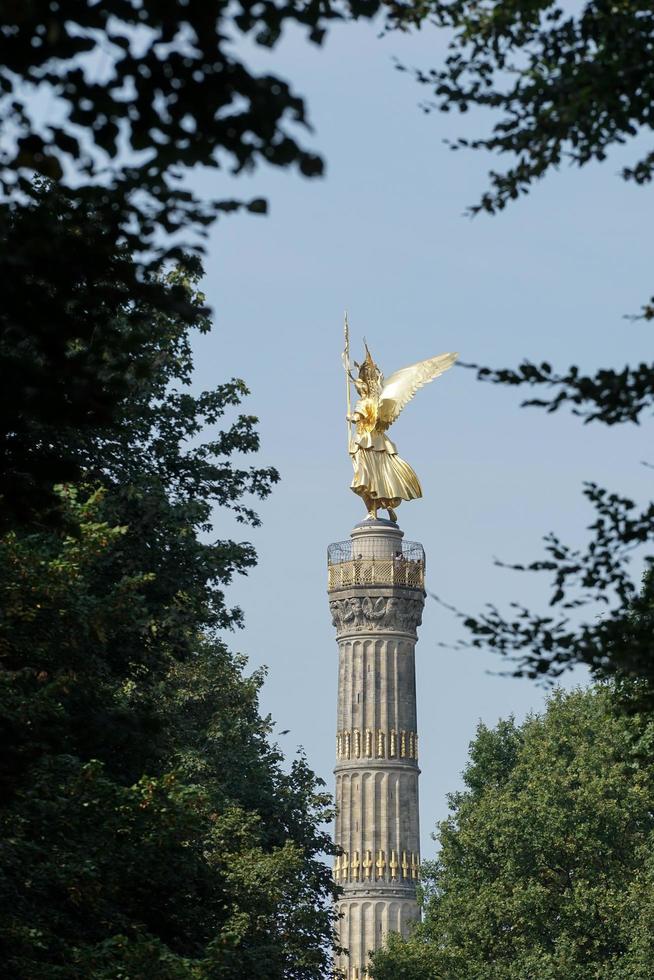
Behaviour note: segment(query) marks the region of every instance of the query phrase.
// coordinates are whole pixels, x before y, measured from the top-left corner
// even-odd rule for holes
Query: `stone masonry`
[[[403,542],[403,532],[392,522],[380,519],[363,521],[351,532],[351,541],[329,546],[329,600],[339,648],[339,670],[335,776],[337,813],[334,839],[340,850],[334,862],[334,877],[344,890],[338,907],[342,915],[339,926],[340,943],[348,952],[337,956],[336,965],[349,980],[364,980],[369,953],[382,945],[389,930],[406,935],[411,923],[417,919],[416,886],[419,872],[418,749],[415,685],[415,647],[424,601],[424,553],[420,545]]]

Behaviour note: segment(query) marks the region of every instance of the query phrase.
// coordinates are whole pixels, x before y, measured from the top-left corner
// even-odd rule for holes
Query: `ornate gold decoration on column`
[[[336,741],[336,753],[337,759],[356,758],[373,758],[373,731],[367,727],[363,736],[357,730],[337,732]],[[391,734],[378,729],[376,733],[376,750],[375,754],[377,758],[385,758],[385,744],[395,745],[395,752],[394,756],[389,750],[389,757],[396,757],[417,759],[417,734],[410,731],[400,731],[398,740],[396,731],[391,740]],[[352,751],[348,756],[348,745]],[[399,740],[399,754],[397,751]]]
[[[349,856],[346,851],[341,858],[341,877],[343,881],[348,881],[349,860]]]

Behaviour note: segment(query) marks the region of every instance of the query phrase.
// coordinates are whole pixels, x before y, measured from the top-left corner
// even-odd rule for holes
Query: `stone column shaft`
[[[350,980],[364,978],[369,954],[382,945],[389,930],[406,934],[418,915],[415,892],[419,866],[418,753],[415,684],[415,646],[424,600],[424,556],[420,546],[402,546],[402,531],[389,521],[364,521],[352,531],[352,545],[330,547],[330,605],[339,647],[339,673],[335,772],[337,813],[334,840],[341,850],[334,863],[335,880],[342,885],[340,943],[349,951],[337,959],[337,965]]]

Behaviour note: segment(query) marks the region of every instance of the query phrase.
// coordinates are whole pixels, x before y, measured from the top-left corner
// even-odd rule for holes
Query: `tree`
[[[525,565],[506,566],[521,571],[548,572],[552,574],[550,605],[562,608],[560,616],[536,614],[517,603],[512,603],[513,616],[507,619],[493,604],[479,616],[459,615],[472,635],[471,646],[498,651],[515,662],[514,676],[556,677],[575,664],[586,664],[596,677],[615,676],[639,681],[640,703],[654,709],[654,666],[652,662],[652,630],[654,622],[652,559],[647,557],[647,570],[640,590],[630,575],[630,565],[636,549],[652,540],[654,533],[654,503],[635,513],[635,503],[589,482],[583,491],[596,510],[596,519],[590,527],[592,536],[585,550],[573,550],[552,533],[545,538],[547,558]],[[587,622],[571,620],[571,612],[582,608],[593,614]],[[597,616],[597,608],[609,609],[605,615]]]
[[[250,501],[266,496],[278,477],[274,469],[234,462],[259,448],[256,419],[237,410],[247,390],[239,379],[193,396],[189,329],[209,329],[206,312],[192,275],[182,268],[151,284],[184,312],[174,316],[117,286],[115,302],[97,319],[95,336],[83,335],[79,362],[84,372],[79,384],[106,394],[110,415],[82,411],[61,427],[58,412],[68,409],[66,395],[54,386],[54,417],[49,421],[44,401],[22,398],[20,419],[47,444],[56,435],[54,463],[73,460],[77,479],[56,485],[43,507],[47,516],[55,497],[59,521],[45,520],[35,501],[28,521],[16,514],[0,538],[0,577],[4,614],[0,632],[0,723],[4,753],[0,773],[0,943],[4,974],[21,980],[161,976],[165,978],[315,978],[323,976],[330,960],[333,918],[331,877],[319,854],[332,849],[323,822],[329,817],[328,798],[300,755],[288,768],[271,739],[271,721],[261,718],[256,701],[262,675],[244,676],[245,660],[228,652],[220,631],[241,622],[240,610],[228,607],[224,591],[235,574],[243,574],[256,560],[251,544],[212,536],[214,508],[232,512],[245,526],[259,523]],[[58,341],[38,332],[39,370],[46,378],[67,354]],[[100,251],[96,217],[75,209],[77,233],[95,255]],[[128,378],[116,378],[112,372],[128,347],[134,349]],[[122,249],[110,263],[128,279],[129,254]],[[95,279],[90,276],[80,288],[80,303],[93,301]],[[53,192],[42,204],[51,220],[61,196]],[[24,456],[30,480],[39,451]],[[96,272],[100,294],[108,288],[110,275]]]
[[[440,854],[423,872],[425,920],[407,942],[396,937],[374,960],[374,979],[437,980],[556,978],[623,980],[650,977],[654,944],[654,781],[650,762],[654,727],[651,717],[624,713],[616,704],[609,685],[569,693],[555,692],[542,716],[532,716],[520,727],[511,719],[491,729],[479,725],[464,775],[465,790],[450,796],[450,816],[439,825]]]
[[[201,251],[201,236],[216,217],[243,208],[258,215],[267,211],[264,199],[200,201],[184,184],[184,176],[198,165],[240,173],[261,164],[296,168],[307,177],[320,175],[323,161],[299,139],[310,128],[303,99],[280,76],[251,70],[243,55],[248,42],[272,49],[291,26],[305,28],[310,42],[320,45],[332,20],[374,16],[380,0],[331,0],[327,3],[229,4],[221,0],[106,0],[35,0],[29,4],[6,4],[0,29],[0,118],[4,141],[0,157],[0,272],[3,283],[3,307],[0,313],[0,366],[3,373],[0,495],[7,518],[45,516],[45,498],[57,482],[77,479],[76,460],[62,452],[60,430],[70,427],[112,425],[114,406],[145,365],[138,353],[153,323],[131,316],[129,335],[111,328],[116,310],[126,301],[172,317],[192,317],[178,288],[162,289],[156,275],[167,263]],[[54,210],[44,206],[43,181],[62,192]],[[95,234],[79,235],[79,223],[95,221]]]
[[[163,289],[151,274],[167,258],[178,260],[199,246],[192,232],[201,232],[216,216],[245,207],[253,213],[265,213],[266,201],[201,201],[182,183],[185,173],[200,166],[241,173],[262,162],[279,167],[296,166],[307,178],[322,173],[322,159],[300,143],[300,134],[310,129],[304,102],[284,80],[272,74],[258,74],[246,64],[247,42],[272,49],[291,26],[302,27],[311,43],[321,44],[331,21],[374,16],[380,0],[331,0],[321,3],[228,3],[223,0],[106,0],[34,0],[28,4],[7,4],[0,29],[0,118],[4,136],[0,159],[0,269],[4,286],[0,356],[6,385],[1,406],[8,431],[0,434],[0,451],[14,479],[22,475],[22,485],[10,488],[12,506],[31,505],[29,479],[48,486],[76,474],[51,445],[49,469],[44,446],[58,427],[110,424],[114,402],[144,366],[134,361],[148,327],[131,317],[132,337],[110,333],[120,303],[147,301],[148,309],[174,316],[190,316],[178,289]],[[35,436],[41,459],[25,461],[19,444],[29,442],[39,418],[48,430]],[[62,192],[54,210],[44,206],[44,180]],[[78,225],[93,220],[96,233],[80,236]],[[102,323],[103,347],[94,337]],[[181,233],[191,234],[192,242],[180,243]],[[48,377],[42,365],[58,369]]]
[[[256,74],[238,54],[240,40],[272,48],[293,24],[305,29],[311,43],[320,44],[331,21],[375,14],[380,0],[332,0],[326,3],[227,3],[223,0],[173,0],[167,3],[142,0],[35,0],[28,5],[14,4],[5,9],[0,34],[0,116],[4,121],[8,143],[0,159],[0,184],[6,193],[29,193],[33,172],[63,184],[77,200],[100,183],[104,193],[98,197],[107,225],[129,242],[132,252],[162,244],[160,236],[209,223],[219,213],[245,206],[255,213],[265,211],[264,200],[200,202],[180,181],[181,174],[196,166],[249,170],[262,161],[275,166],[296,166],[307,177],[322,173],[322,159],[299,142],[297,131],[308,128],[305,104],[284,79],[272,74]],[[45,115],[41,106],[47,97],[51,110]]]
[[[0,882],[0,938],[6,975],[22,978],[85,977],[322,977],[331,958],[333,884],[319,854],[332,848],[323,826],[329,802],[301,756],[288,771],[256,706],[260,676],[245,677],[243,661],[228,652],[217,631],[240,623],[240,611],[227,606],[224,589],[256,561],[251,544],[229,540],[208,541],[214,508],[227,508],[246,526],[259,522],[248,498],[265,497],[278,476],[272,468],[235,465],[233,456],[257,450],[256,418],[241,414],[223,430],[221,419],[238,408],[248,389],[238,378],[194,398],[186,388],[192,368],[187,331],[208,328],[207,312],[193,285],[201,270],[186,249],[217,215],[240,209],[264,213],[265,200],[199,202],[183,183],[183,174],[195,166],[249,170],[262,161],[317,176],[323,161],[299,142],[298,130],[308,128],[304,102],[282,78],[253,72],[234,51],[237,38],[273,47],[290,24],[305,26],[311,42],[320,43],[330,20],[374,14],[379,0],[276,6],[174,0],[166,4],[129,0],[40,0],[6,10],[0,30],[0,111],[5,137],[0,163],[0,235],[5,243],[0,259],[7,294],[0,317],[0,362],[7,385],[2,395],[0,583],[7,612],[0,631],[0,722],[5,753],[0,784],[3,872]],[[205,426],[219,429],[210,440],[200,441]],[[182,266],[168,277],[171,259]]]
[[[118,246],[91,194],[81,203],[49,182],[39,181],[32,186],[30,202],[1,207],[0,218],[5,234],[0,255],[3,301],[0,313],[0,368],[4,382],[0,391],[0,494],[2,498],[1,527],[56,518],[58,499],[53,493],[54,484],[80,479],[84,465],[83,434],[92,430],[96,439],[101,432],[117,432],[126,401],[153,378],[164,337],[154,337],[153,310],[167,310],[181,325],[197,323],[199,310],[181,284],[141,275],[126,246]]]
[[[455,149],[469,147],[507,155],[516,161],[503,173],[490,172],[491,188],[471,210],[494,212],[530,189],[535,182],[566,160],[581,166],[592,160],[604,160],[611,146],[628,142],[641,132],[654,129],[651,107],[654,96],[651,66],[654,37],[654,13],[649,5],[630,0],[612,3],[607,0],[587,0],[569,12],[552,0],[489,0],[481,4],[471,0],[421,0],[390,5],[391,24],[405,31],[428,23],[450,31],[449,52],[444,67],[416,73],[419,82],[433,89],[437,101],[426,107],[465,112],[472,107],[486,107],[499,116],[489,135],[471,140],[458,139],[452,144]],[[647,184],[654,176],[654,153],[649,153],[621,173],[624,178]]]
[[[27,4],[7,4],[0,29],[0,121],[3,133],[0,166],[0,271],[5,290],[0,318],[0,364],[5,382],[0,402],[5,430],[0,432],[0,461],[7,478],[0,486],[3,506],[27,519],[57,481],[75,478],[75,460],[59,456],[57,427],[111,423],[113,400],[144,366],[133,360],[150,325],[132,318],[131,326],[140,336],[111,336],[113,311],[128,298],[171,316],[188,316],[178,289],[160,289],[155,275],[166,263],[201,251],[200,237],[215,217],[243,208],[258,215],[267,211],[264,199],[200,201],[183,183],[184,174],[199,166],[243,172],[262,162],[279,167],[296,166],[306,177],[322,174],[323,160],[299,141],[309,127],[305,104],[286,81],[272,74],[257,74],[236,51],[237,40],[272,48],[291,25],[304,27],[311,43],[321,44],[330,21],[374,15],[380,0],[335,0],[329,3],[232,5],[220,0],[173,0],[164,4],[146,0],[36,0]],[[43,206],[43,180],[64,192],[52,214]],[[96,234],[79,237],[78,223],[94,215]],[[103,324],[104,347],[97,344],[98,321]],[[36,447],[28,466],[25,456],[33,437]],[[45,364],[57,369],[50,376],[42,370]],[[90,280],[96,292],[84,289]]]
[[[566,160],[581,167],[593,160],[604,160],[611,149],[653,129],[651,64],[654,47],[654,13],[650,6],[632,1],[589,0],[571,10],[563,10],[555,1],[476,0],[421,0],[391,5],[391,25],[406,30],[429,23],[450,30],[449,53],[444,65],[429,72],[417,71],[418,80],[435,91],[431,109],[466,111],[475,106],[489,110],[494,122],[488,136],[455,140],[451,147],[489,150],[513,161],[503,172],[490,172],[490,187],[470,211],[496,213]],[[471,645],[502,653],[513,662],[515,676],[555,677],[578,662],[588,665],[599,676],[611,673],[654,681],[650,649],[652,618],[650,598],[630,576],[630,564],[637,550],[651,569],[653,555],[642,552],[654,539],[654,504],[641,506],[620,494],[588,482],[583,491],[595,510],[587,548],[575,550],[552,533],[545,538],[546,556],[532,563],[507,567],[551,574],[551,615],[540,615],[516,603],[509,615],[492,606],[482,614],[461,616],[471,634]],[[563,370],[526,361],[516,368],[493,368],[474,366],[480,380],[515,387],[535,388],[544,393],[523,403],[553,412],[568,408],[587,423],[637,424],[654,409],[654,364],[602,369],[592,377],[575,365]],[[624,178],[644,185],[654,178],[654,153],[650,152],[621,171]],[[639,316],[647,321],[654,319],[654,301],[648,302]],[[598,622],[597,609],[606,611]]]

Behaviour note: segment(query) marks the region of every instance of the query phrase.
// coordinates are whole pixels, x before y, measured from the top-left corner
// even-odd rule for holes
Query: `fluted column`
[[[415,645],[424,602],[424,553],[419,545],[403,543],[401,530],[388,520],[365,521],[353,529],[350,542],[329,547],[329,585],[330,607],[339,645],[339,671],[335,774],[337,815],[334,840],[342,851],[335,859],[334,876],[343,889],[341,903],[340,944],[349,951],[337,959],[337,965],[350,980],[364,978],[369,952],[381,947],[389,930],[405,935],[418,914],[415,892],[419,869],[418,750],[415,685]]]

